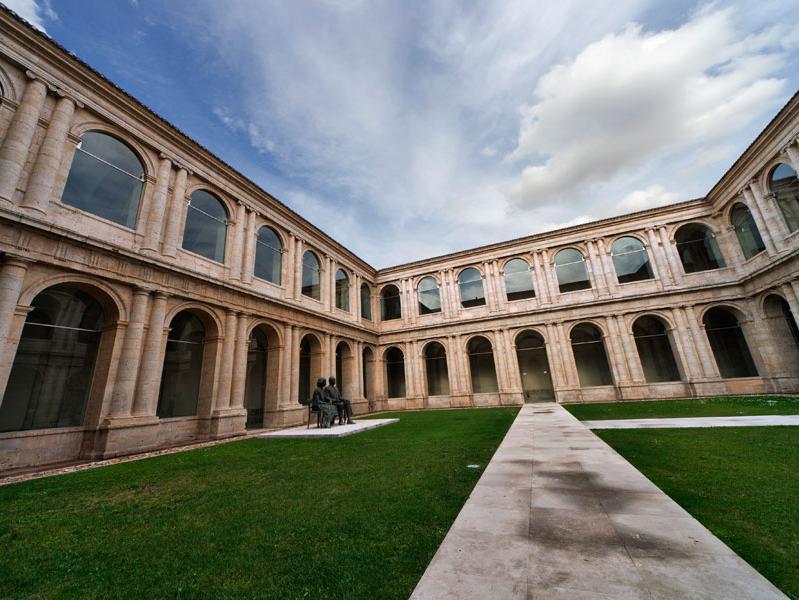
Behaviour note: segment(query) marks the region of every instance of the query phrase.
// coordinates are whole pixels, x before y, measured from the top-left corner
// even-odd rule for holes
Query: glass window
[[[362,371],[363,393],[364,398],[370,399],[372,391],[371,388],[371,380],[373,364],[373,355],[371,349],[365,347],[362,352]]]
[[[675,234],[675,243],[686,274],[724,267],[725,263],[720,251],[714,234],[708,227],[700,224],[688,224],[679,228]]]
[[[200,386],[204,348],[205,329],[199,318],[188,311],[183,311],[174,317],[171,323],[167,343],[157,410],[157,417],[166,418],[196,415]]]
[[[721,308],[711,308],[705,315],[703,320],[706,332],[722,378],[751,377],[756,377],[758,374],[745,338],[735,315],[729,311]]]
[[[525,260],[516,258],[511,260],[505,265],[504,272],[506,295],[508,301],[512,301],[526,299],[535,297],[535,294],[532,275],[529,265]]]
[[[311,341],[313,338],[306,336],[301,341],[299,355],[299,374],[298,399],[301,403],[306,401],[310,402],[311,397],[316,385],[316,380],[314,376],[312,363],[313,361]],[[313,348],[318,352],[319,348]]]
[[[361,308],[361,316],[363,319],[372,320],[371,301],[371,290],[368,284],[363,283],[360,290]]]
[[[440,293],[437,281],[434,277],[429,276],[422,279],[418,285],[418,295],[419,313],[423,315],[441,312],[441,308]]]
[[[492,346],[490,341],[484,337],[478,336],[471,339],[468,344],[468,350],[472,389],[473,393],[494,393],[498,391],[498,387]]]
[[[405,385],[405,377],[404,354],[398,347],[391,347],[386,353],[385,357],[387,382],[387,394],[388,398],[402,398],[406,396]]]
[[[665,325],[662,320],[652,316],[642,316],[633,323],[633,334],[643,369],[646,381],[650,383],[677,381],[681,380]]]
[[[429,396],[449,395],[448,368],[445,348],[439,342],[432,342],[425,347],[424,355],[427,380],[427,390]]]
[[[245,387],[245,407],[247,411],[246,428],[262,428],[264,424],[264,415],[268,350],[268,339],[262,328],[256,327],[251,333],[248,346]]]
[[[255,276],[261,279],[280,285],[282,274],[282,256],[283,252],[281,240],[275,231],[269,227],[264,226],[259,229],[256,241],[256,247],[254,271]]]
[[[349,279],[345,271],[339,269],[336,274],[335,283],[335,299],[336,307],[342,310],[349,312],[350,308],[349,297]]]
[[[582,254],[576,249],[568,248],[558,252],[555,257],[555,268],[560,292],[562,293],[592,288],[588,276],[584,258]]]
[[[387,285],[382,289],[380,294],[381,310],[381,321],[401,319],[401,302],[399,289],[393,285]]]
[[[136,155],[126,144],[111,136],[91,130],[83,135],[77,147],[62,197],[63,203],[96,215],[130,228],[135,228],[144,180],[144,167]]]
[[[484,305],[486,304],[481,272],[474,268],[466,268],[459,274],[458,281],[462,307],[467,308]]]
[[[541,335],[533,331],[525,331],[516,338],[516,349],[523,391],[525,396],[525,401],[549,401],[554,399],[554,395],[544,339]]]
[[[792,167],[784,163],[780,163],[771,173],[769,179],[769,189],[773,193],[784,218],[786,225],[791,232],[796,231],[799,227],[799,180],[795,171]]]
[[[204,190],[198,190],[192,193],[188,207],[182,245],[184,249],[220,263],[224,263],[227,225],[227,213],[221,201],[210,193]]]
[[[78,426],[82,425],[105,318],[100,304],[88,294],[73,286],[63,284],[41,292],[31,303],[32,309],[27,315],[10,373],[6,391],[0,406],[0,432]]]
[[[731,212],[731,223],[735,232],[744,255],[747,260],[765,250],[765,246],[751,213],[748,207],[740,203],[734,206]]]
[[[592,324],[585,323],[577,325],[573,328],[570,336],[573,353],[581,387],[588,387],[608,385],[612,385],[613,381],[605,349],[601,331]]]
[[[320,289],[320,277],[321,267],[320,262],[316,255],[310,251],[306,251],[303,256],[302,267],[302,294],[319,301],[321,296]]]
[[[635,237],[621,237],[614,241],[611,247],[611,255],[619,284],[651,279],[653,276],[648,255],[642,242]]]

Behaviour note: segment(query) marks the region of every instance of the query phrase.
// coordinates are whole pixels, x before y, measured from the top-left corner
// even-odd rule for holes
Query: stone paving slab
[[[737,416],[715,417],[671,418],[626,419],[612,420],[591,420],[581,422],[590,429],[626,429],[649,428],[692,428],[766,426],[799,426],[799,415],[764,415],[760,416]]]
[[[620,600],[627,599],[767,600],[786,599],[782,593],[561,406],[553,405],[524,405],[413,592],[412,600],[469,599],[491,600],[518,599]]]
[[[262,439],[300,439],[323,438],[337,438],[351,435],[392,424],[398,422],[399,418],[390,418],[386,419],[369,419],[359,420],[350,425],[335,425],[329,428],[324,429],[313,427],[309,429],[304,426],[269,432],[257,436]]]

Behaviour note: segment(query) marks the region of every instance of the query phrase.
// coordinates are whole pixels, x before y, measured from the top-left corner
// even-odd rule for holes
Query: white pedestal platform
[[[369,419],[359,420],[351,425],[334,425],[327,429],[316,428],[313,424],[309,430],[304,426],[296,427],[267,433],[257,436],[263,439],[298,439],[321,438],[335,438],[347,436],[395,423],[400,420],[397,418],[389,418],[387,419]]]

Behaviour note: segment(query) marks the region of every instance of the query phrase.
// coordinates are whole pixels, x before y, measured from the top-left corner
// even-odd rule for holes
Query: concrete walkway
[[[799,426],[799,415],[765,415],[761,416],[738,416],[716,417],[678,418],[661,418],[606,420],[583,421],[584,425],[591,429],[626,429],[649,428],[692,428],[725,427],[778,426]]]
[[[784,595],[562,407],[554,404],[525,404],[413,592],[412,599],[567,599],[571,600],[606,599],[720,600],[785,599]]]

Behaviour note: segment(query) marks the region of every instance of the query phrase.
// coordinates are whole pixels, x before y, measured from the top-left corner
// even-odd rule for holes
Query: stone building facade
[[[5,11],[0,15],[0,471],[85,458],[107,457],[197,440],[233,436],[247,429],[304,423],[309,413],[297,400],[307,398],[316,376],[337,374],[356,411],[518,404],[536,400],[575,402],[799,391],[799,181],[799,97],[795,95],[704,198],[393,267],[376,270],[50,40]]]

